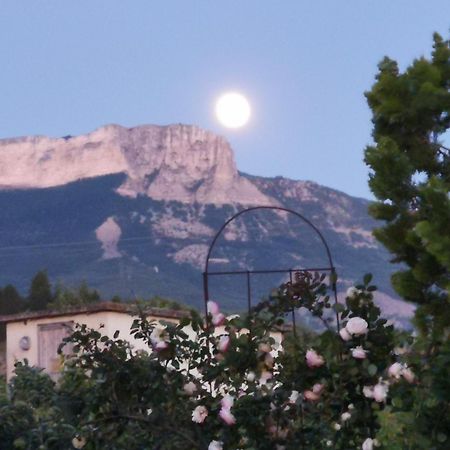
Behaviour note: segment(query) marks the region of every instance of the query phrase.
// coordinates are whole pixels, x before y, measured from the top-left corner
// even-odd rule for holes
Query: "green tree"
[[[408,360],[419,374],[421,382],[417,389],[401,393],[382,419],[387,426],[381,435],[391,443],[391,448],[448,448],[450,407],[450,375],[449,371],[450,353],[450,302],[449,298],[450,278],[450,157],[449,129],[450,125],[450,42],[435,34],[431,58],[419,58],[402,72],[395,61],[385,58],[379,65],[379,71],[372,89],[365,94],[372,112],[374,145],[368,146],[365,152],[365,160],[371,170],[369,184],[377,200],[370,208],[372,216],[384,222],[383,226],[375,230],[375,235],[394,255],[393,261],[403,265],[392,277],[393,286],[404,299],[416,303],[415,323],[420,335],[414,343]],[[392,444],[396,438],[399,446]]]
[[[376,82],[366,96],[373,115],[373,136],[375,143],[366,149],[365,160],[371,170],[369,184],[378,201],[371,206],[371,215],[385,222],[384,226],[375,231],[376,237],[393,253],[395,262],[404,263],[404,268],[393,275],[392,281],[395,288],[402,297],[420,305],[417,316],[418,324],[423,332],[432,334],[437,341],[444,339],[443,329],[449,321],[450,251],[450,154],[449,143],[445,143],[450,124],[450,52],[449,41],[445,41],[436,33],[431,59],[420,58],[416,60],[401,74],[396,61],[386,58],[380,63]]]
[[[33,278],[31,282],[28,299],[29,301],[29,308],[33,311],[46,309],[47,305],[52,301],[53,297],[50,282],[46,271],[39,271]]]
[[[0,315],[14,314],[23,310],[24,304],[23,300],[16,288],[13,285],[9,284],[2,289],[0,289]]]
[[[23,310],[24,306],[24,302],[22,298],[16,289],[13,285],[9,284],[2,289],[0,287],[0,315],[4,315],[13,314],[17,313]],[[0,323],[0,341],[4,341],[6,337],[6,327],[4,323]]]
[[[55,309],[61,311],[82,306],[100,301],[100,294],[94,289],[90,289],[86,282],[83,281],[78,288],[74,289],[69,288],[60,283],[56,284],[55,292],[52,301],[46,305],[50,309]]]

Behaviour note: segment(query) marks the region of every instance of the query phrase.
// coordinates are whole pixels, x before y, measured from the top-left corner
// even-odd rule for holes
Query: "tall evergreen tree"
[[[2,289],[0,287],[0,315],[4,315],[13,314],[17,313],[23,310],[24,306],[24,302],[22,298],[16,289],[13,285],[9,284]],[[4,323],[0,323],[0,341],[4,341],[6,337],[6,327]]]
[[[450,43],[435,33],[433,53],[430,59],[422,58],[416,60],[401,74],[396,61],[386,58],[380,63],[376,82],[366,96],[373,115],[373,136],[375,144],[366,149],[365,160],[371,170],[369,185],[378,201],[373,204],[370,211],[375,218],[384,221],[385,225],[375,231],[376,237],[393,253],[395,262],[403,263],[405,268],[392,275],[393,286],[402,297],[420,305],[417,312],[417,324],[423,333],[432,335],[434,340],[438,341],[445,337],[444,329],[450,318],[449,288],[450,284],[450,141],[449,137],[450,117]]]
[[[393,286],[402,297],[417,304],[415,323],[419,332],[407,357],[420,381],[408,394],[404,394],[398,403],[393,402],[391,409],[383,412],[386,425],[383,432],[389,434],[390,448],[449,449],[450,385],[449,363],[450,359],[450,144],[450,43],[435,33],[433,51],[430,59],[421,58],[416,60],[401,74],[396,61],[386,58],[380,64],[376,83],[366,95],[373,114],[373,137],[375,143],[366,149],[365,160],[371,170],[369,185],[378,201],[369,209],[375,218],[384,221],[384,225],[375,231],[376,237],[392,252],[395,261],[403,264],[403,268],[392,276]]]
[[[9,284],[2,289],[0,289],[0,315],[13,314],[19,312],[23,309],[23,300],[17,290],[13,285]]]
[[[46,309],[47,305],[51,302],[53,298],[52,294],[51,285],[46,271],[39,271],[33,278],[31,282],[29,293],[29,308],[33,311]]]

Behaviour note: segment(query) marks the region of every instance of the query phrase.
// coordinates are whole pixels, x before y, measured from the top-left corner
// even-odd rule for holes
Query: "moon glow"
[[[228,128],[239,128],[245,125],[248,121],[251,114],[251,110],[249,102],[244,96],[236,92],[230,92],[222,95],[217,101],[215,110],[217,118],[222,125]]]

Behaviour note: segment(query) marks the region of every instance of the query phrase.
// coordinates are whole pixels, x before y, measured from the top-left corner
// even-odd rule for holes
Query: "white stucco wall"
[[[106,335],[112,338],[117,329],[119,332],[119,338],[129,341],[135,349],[149,350],[147,346],[143,340],[135,340],[130,334],[130,328],[135,317],[129,315],[125,313],[109,311],[99,311],[88,314],[84,313],[79,314],[29,319],[22,321],[11,322],[7,324],[6,358],[7,372],[7,379],[9,380],[13,374],[14,366],[15,362],[27,359],[30,365],[38,366],[38,329],[39,325],[63,322],[71,322],[83,324],[90,328],[98,330],[101,334]],[[20,339],[27,335],[30,339],[31,345],[29,350],[22,350],[19,345]],[[148,320],[162,321],[177,323],[177,319],[149,316]]]

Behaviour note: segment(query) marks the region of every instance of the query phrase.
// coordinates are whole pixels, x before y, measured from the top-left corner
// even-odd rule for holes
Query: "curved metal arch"
[[[275,206],[257,206],[255,207],[251,207],[238,212],[226,221],[218,231],[213,239],[208,251],[205,263],[205,268],[204,273],[208,275],[209,263],[210,257],[213,250],[216,242],[222,233],[225,228],[234,220],[238,217],[246,213],[256,210],[278,210],[293,214],[298,217],[313,229],[319,237],[325,248],[330,265],[330,269],[334,269],[331,253],[328,245],[325,239],[322,234],[319,230],[314,224],[301,214],[295,211],[288,208],[281,207]]]
[[[208,281],[210,256],[218,239],[226,227],[234,220],[238,217],[246,213],[257,210],[277,210],[286,212],[294,215],[299,218],[305,223],[312,228],[320,239],[325,249],[330,266],[319,270],[328,270],[331,274],[331,281],[335,304],[338,303],[337,295],[336,272],[329,247],[324,237],[318,228],[309,220],[301,214],[291,209],[277,206],[256,206],[242,210],[235,214],[223,224],[214,237],[209,247],[205,263],[205,270],[203,274],[204,299],[205,317],[208,317],[207,303],[209,299],[209,290]],[[248,306],[250,311],[250,299],[251,295],[250,278],[250,271],[244,272],[225,272],[222,274],[239,273],[246,273],[247,277],[247,284]],[[264,273],[285,272],[285,270],[269,270],[265,271],[259,271],[259,273]],[[338,331],[340,330],[339,315],[336,308],[336,322]],[[294,326],[294,333],[296,336],[295,327],[295,313],[293,309],[292,314]],[[292,269],[288,270],[292,282]],[[220,272],[216,272],[215,274],[220,274]]]

